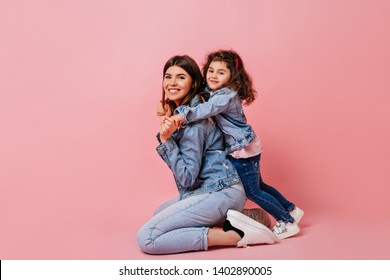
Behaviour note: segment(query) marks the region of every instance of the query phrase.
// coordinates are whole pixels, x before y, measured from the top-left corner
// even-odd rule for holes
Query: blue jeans
[[[245,191],[240,183],[232,186],[226,187],[218,191],[191,196],[181,200],[177,197],[168,201],[158,208],[153,217],[137,232],[137,242],[142,251],[149,254],[169,254],[189,251],[208,250],[207,236],[209,228],[218,225],[223,224],[226,218],[226,214],[229,209],[233,209],[238,211],[242,210],[246,201]]]
[[[288,213],[295,208],[294,204],[286,199],[281,193],[271,186],[268,185],[263,182],[260,172],[260,162],[261,154],[258,155],[248,158],[243,158],[237,159],[230,156],[228,157],[238,172],[241,178],[246,194],[247,198],[254,202],[274,217],[278,221],[293,222],[294,218]]]

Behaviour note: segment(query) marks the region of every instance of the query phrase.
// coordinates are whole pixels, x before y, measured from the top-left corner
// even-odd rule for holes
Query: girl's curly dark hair
[[[231,73],[230,81],[225,85],[233,90],[237,91],[238,95],[245,103],[247,105],[251,104],[255,99],[257,95],[257,91],[253,87],[252,80],[250,76],[245,70],[244,65],[241,58],[238,53],[232,50],[218,50],[207,55],[207,59],[205,64],[203,67],[203,76],[206,80],[208,70],[210,63],[214,61],[218,61],[225,62],[227,66]]]

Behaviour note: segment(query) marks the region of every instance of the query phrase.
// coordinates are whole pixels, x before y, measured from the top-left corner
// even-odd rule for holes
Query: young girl
[[[203,70],[203,74],[207,84],[206,92],[210,93],[210,99],[206,102],[195,107],[179,106],[176,110],[179,114],[172,117],[176,120],[188,123],[207,118],[214,117],[224,134],[226,147],[229,154],[229,158],[237,170],[243,183],[247,197],[256,203],[273,216],[277,221],[272,230],[280,240],[297,234],[300,230],[298,224],[304,212],[289,201],[279,192],[274,188],[264,183],[260,173],[260,160],[262,149],[260,140],[246,120],[243,109],[243,101],[250,105],[255,100],[256,92],[252,86],[252,80],[245,70],[242,60],[235,51],[220,50],[209,54]]]

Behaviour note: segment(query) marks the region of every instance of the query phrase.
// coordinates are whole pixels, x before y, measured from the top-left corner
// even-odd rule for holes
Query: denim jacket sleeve
[[[180,142],[179,146],[173,136],[164,143],[161,143],[157,148],[157,152],[166,163],[171,170],[178,184],[179,192],[185,191],[198,183],[198,176],[202,165],[203,149],[206,136],[202,125],[196,124],[192,125],[189,125],[184,128],[185,132],[181,134]]]
[[[217,115],[225,110],[229,105],[231,101],[237,94],[237,92],[225,87],[216,91],[207,102],[199,104],[196,107],[180,106],[174,111],[178,112],[185,121],[186,122],[193,122],[199,120],[208,118]]]

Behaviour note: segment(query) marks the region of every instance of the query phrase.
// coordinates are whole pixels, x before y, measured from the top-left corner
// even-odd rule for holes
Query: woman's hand
[[[160,134],[160,138],[162,142],[163,143],[167,141],[181,124],[181,121],[179,121],[172,117],[165,117],[161,125]]]
[[[169,118],[170,122],[175,122],[175,125],[176,123],[178,128],[181,124],[182,124],[184,120],[181,116],[180,113]],[[160,135],[164,135],[168,134],[169,127],[162,127],[160,131]],[[161,126],[164,123],[167,118],[166,116],[162,121]]]

